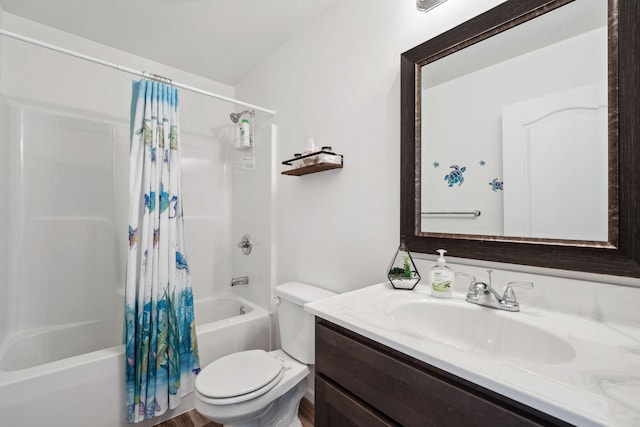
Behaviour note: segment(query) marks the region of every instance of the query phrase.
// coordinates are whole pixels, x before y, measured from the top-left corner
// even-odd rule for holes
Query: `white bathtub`
[[[129,426],[126,421],[126,402],[124,378],[124,346],[120,345],[60,360],[47,361],[48,355],[57,358],[65,354],[64,346],[69,342],[62,338],[70,332],[76,333],[84,329],[89,334],[86,341],[91,341],[92,324],[74,324],[74,331],[64,331],[59,328],[49,330],[55,337],[45,333],[29,334],[24,341],[16,340],[16,348],[8,348],[0,361],[0,426],[27,427],[43,425],[71,427],[100,426],[106,427]],[[247,349],[270,349],[270,317],[265,310],[234,295],[195,301],[196,328],[201,367],[224,355]],[[147,427],[193,408],[193,397],[188,395],[179,407],[162,416],[135,425]],[[240,315],[242,306],[246,314]],[[40,353],[46,353],[44,358]]]

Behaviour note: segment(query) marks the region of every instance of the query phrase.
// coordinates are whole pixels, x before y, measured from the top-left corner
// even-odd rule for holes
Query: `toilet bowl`
[[[293,425],[293,416],[286,420],[287,411],[278,410],[284,403],[277,400],[288,400],[295,405],[291,412],[297,413],[297,407],[306,390],[306,377],[309,373],[308,366],[297,361],[281,350],[276,350],[268,353],[261,350],[253,350],[245,352],[235,353],[225,358],[240,358],[250,352],[262,352],[262,357],[254,359],[254,364],[250,370],[258,369],[263,366],[260,362],[266,362],[267,357],[281,366],[274,379],[265,384],[260,377],[250,386],[250,379],[242,369],[250,367],[242,364],[246,360],[238,361],[236,372],[228,371],[229,376],[237,373],[243,379],[238,381],[247,385],[246,394],[235,394],[241,388],[230,384],[228,396],[223,398],[218,394],[211,393],[207,387],[209,381],[216,383],[215,378],[210,377],[215,371],[208,372],[207,368],[216,368],[215,362],[203,369],[196,379],[195,396],[195,409],[207,419],[229,426],[250,426],[269,425],[288,426]],[[272,369],[271,363],[264,363],[265,369]],[[292,398],[298,393],[297,400]]]
[[[277,309],[282,348],[269,352],[262,350],[250,350],[236,353],[220,358],[204,368],[196,377],[195,388],[195,408],[201,415],[210,420],[228,426],[272,426],[285,427],[301,425],[297,414],[300,401],[307,390],[307,377],[310,371],[308,365],[314,363],[314,320],[311,314],[304,312],[304,304],[334,295],[335,293],[319,288],[297,282],[289,282],[276,287],[275,294],[279,300]]]

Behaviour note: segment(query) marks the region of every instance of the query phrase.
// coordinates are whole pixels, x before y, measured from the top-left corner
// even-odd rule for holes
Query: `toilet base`
[[[298,414],[300,402],[306,392],[307,384],[307,379],[302,380],[294,388],[278,398],[260,418],[245,422],[224,424],[225,427],[265,427],[269,426],[278,427],[302,427]]]

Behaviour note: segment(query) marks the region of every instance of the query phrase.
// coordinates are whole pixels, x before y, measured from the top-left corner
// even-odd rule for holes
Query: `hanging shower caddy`
[[[236,149],[242,153],[240,159],[237,164],[241,170],[251,170],[255,169],[255,151],[254,146],[255,124],[255,110],[245,110],[238,113],[231,113],[230,116],[231,121],[235,124],[234,129],[234,145]]]

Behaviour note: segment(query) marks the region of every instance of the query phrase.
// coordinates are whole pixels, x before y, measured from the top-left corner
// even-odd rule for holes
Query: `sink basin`
[[[409,332],[459,348],[463,350],[497,357],[544,364],[558,364],[568,362],[574,359],[576,353],[573,347],[563,339],[534,325],[518,320],[519,313],[501,312],[497,310],[461,302],[442,302],[421,301],[405,303],[392,308],[390,314],[393,319]]]

